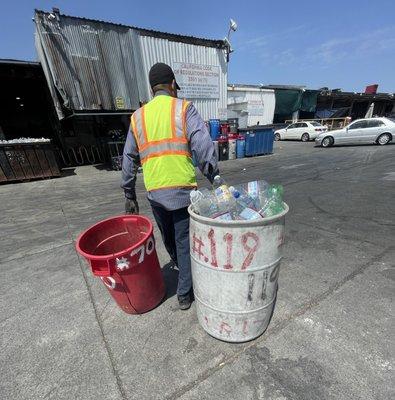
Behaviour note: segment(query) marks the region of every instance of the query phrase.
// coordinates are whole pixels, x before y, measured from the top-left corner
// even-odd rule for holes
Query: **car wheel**
[[[303,135],[302,133],[301,140],[302,142],[306,142],[309,141],[310,138],[308,133],[304,133]]]
[[[280,134],[278,133],[277,132],[274,136],[274,140],[277,141],[281,140]]]
[[[377,138],[377,143],[380,145],[386,145],[391,139],[390,135],[387,133],[383,133],[385,134],[380,135],[378,139]]]
[[[333,145],[334,141],[332,137],[328,136],[326,137],[322,140],[322,147],[329,147]]]

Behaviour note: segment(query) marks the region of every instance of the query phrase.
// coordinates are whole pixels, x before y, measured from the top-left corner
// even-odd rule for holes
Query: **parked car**
[[[314,140],[319,134],[328,130],[327,126],[324,126],[319,123],[315,121],[302,121],[291,124],[285,128],[278,130],[274,132],[274,136],[275,140],[296,139],[301,141],[306,142],[310,140]]]
[[[344,128],[323,133],[318,136],[315,140],[316,145],[324,147],[329,147],[333,145],[344,144],[361,144],[376,143],[380,145],[384,145],[392,141],[395,136],[395,121],[391,119],[382,117],[383,118],[369,118],[356,120]]]

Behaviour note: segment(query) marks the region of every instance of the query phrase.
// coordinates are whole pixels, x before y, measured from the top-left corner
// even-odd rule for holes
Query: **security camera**
[[[236,31],[238,26],[236,22],[237,21],[235,21],[232,19],[230,19],[230,28],[232,31]]]

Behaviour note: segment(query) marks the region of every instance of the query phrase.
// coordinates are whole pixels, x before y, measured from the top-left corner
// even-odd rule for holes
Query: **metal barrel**
[[[236,159],[236,154],[237,140],[235,139],[229,139],[229,157],[228,155],[229,160]]]
[[[210,219],[196,214],[189,206],[190,220],[190,244],[193,284],[198,320],[205,331],[214,337],[227,342],[246,342],[259,336],[266,330],[272,315],[276,298],[280,264],[284,242],[285,216],[289,209],[284,202],[284,211],[276,216],[252,221],[227,221]]]
[[[218,141],[213,141],[215,152],[217,160],[219,160],[219,148]]]

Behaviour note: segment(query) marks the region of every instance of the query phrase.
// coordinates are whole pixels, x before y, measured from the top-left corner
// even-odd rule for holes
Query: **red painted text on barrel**
[[[242,235],[242,243],[243,247],[248,253],[242,265],[241,270],[243,270],[247,269],[250,265],[254,257],[259,245],[259,240],[258,236],[254,233],[250,232],[248,232]],[[252,246],[248,245],[249,240],[250,239],[254,242]]]

